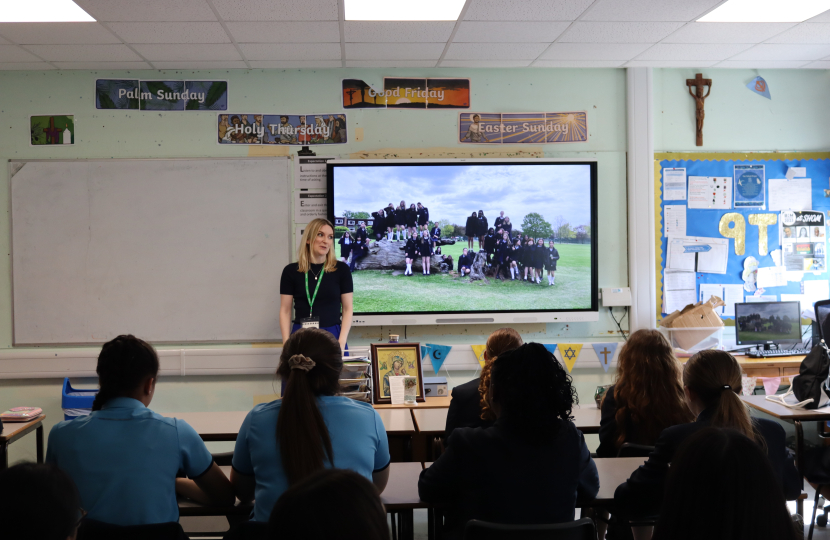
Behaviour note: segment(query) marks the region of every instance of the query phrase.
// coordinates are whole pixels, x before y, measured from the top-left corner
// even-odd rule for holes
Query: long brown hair
[[[324,467],[324,460],[333,465],[333,452],[329,433],[317,403],[317,397],[335,395],[339,390],[339,378],[342,367],[342,355],[339,343],[330,332],[318,329],[309,328],[297,330],[284,344],[277,373],[286,384],[277,422],[277,438],[282,464],[290,486]]]
[[[487,356],[487,363],[483,366],[480,378],[478,390],[480,398],[481,416],[482,420],[495,420],[495,415],[487,402],[487,395],[489,388],[491,377],[491,371],[494,360],[501,354],[507,351],[515,349],[522,345],[523,341],[519,333],[514,329],[506,327],[495,331],[489,336],[485,346],[485,352]]]
[[[298,271],[304,273],[308,272],[311,262],[310,253],[312,244],[316,238],[319,231],[325,226],[329,226],[334,234],[334,225],[326,219],[316,218],[309,223],[304,230],[298,250]],[[332,244],[326,256],[325,267],[325,272],[332,272],[336,269],[337,259],[335,255],[335,246]]]
[[[706,408],[714,410],[709,424],[713,427],[731,428],[754,440],[765,448],[765,441],[753,424],[747,408],[739,398],[742,387],[742,370],[736,359],[728,352],[716,350],[703,350],[692,356],[686,363],[683,373],[683,384],[695,393]]]
[[[656,329],[642,329],[633,333],[622,347],[618,357],[614,396],[617,406],[615,417],[617,424],[616,448],[625,443],[632,425],[636,425],[641,438],[637,443],[654,444],[662,430],[670,426],[693,421],[693,416],[686,403],[681,378],[680,366],[667,339]]]

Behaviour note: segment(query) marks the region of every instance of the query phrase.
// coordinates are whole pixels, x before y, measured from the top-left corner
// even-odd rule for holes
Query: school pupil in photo
[[[340,245],[340,257],[353,271],[355,313],[463,311],[584,309],[590,305],[592,243],[590,181],[586,166],[560,167],[564,178],[550,178],[550,172],[533,166],[471,167],[441,166],[336,167],[332,192],[336,242]]]

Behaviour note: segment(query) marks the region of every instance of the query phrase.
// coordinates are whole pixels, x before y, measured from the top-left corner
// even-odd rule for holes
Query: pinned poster
[[[485,363],[484,356],[486,345],[470,345],[481,367],[483,368]]]
[[[70,145],[75,143],[75,136],[74,115],[49,115],[45,116],[30,116],[30,145],[34,146],[49,145]]]
[[[555,344],[543,344],[544,347],[553,355],[555,354],[557,347],[557,345]]]
[[[766,98],[771,100],[771,97],[767,82],[761,77],[757,75],[747,86],[750,90]]]
[[[576,344],[570,343],[559,347],[564,362],[567,368],[568,372],[571,372],[577,360],[582,348],[583,344]]]
[[[614,342],[608,343],[593,343],[592,345],[603,369],[606,373],[610,365],[613,360],[616,349],[617,349],[618,343]]]
[[[434,373],[438,373],[451,349],[452,346],[432,344],[427,343],[427,344],[421,346],[421,353],[422,359],[428,356],[432,364]]]

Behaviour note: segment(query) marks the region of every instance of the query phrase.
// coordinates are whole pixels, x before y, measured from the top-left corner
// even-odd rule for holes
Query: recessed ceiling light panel
[[[457,21],[466,0],[421,0],[410,2],[406,2],[399,0],[345,0],[345,19],[355,21]]]
[[[698,22],[759,22],[764,23],[787,22],[802,22],[830,9],[830,0],[729,0],[698,20]]]
[[[93,22],[96,20],[71,0],[0,0],[0,22]]]

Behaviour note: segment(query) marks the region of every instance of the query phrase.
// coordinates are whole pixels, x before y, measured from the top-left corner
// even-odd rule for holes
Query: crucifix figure
[[[711,90],[712,83],[712,79],[703,79],[702,74],[698,73],[694,79],[687,79],[686,82],[690,95],[695,99],[696,105],[696,146],[703,146],[703,126],[705,114],[704,109],[704,100],[708,97]],[[703,86],[707,86],[707,90],[705,96],[703,93]],[[695,87],[695,92],[691,91],[693,86]]]

